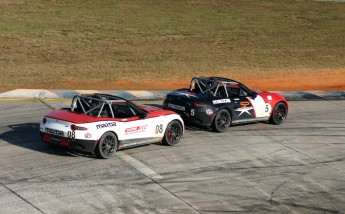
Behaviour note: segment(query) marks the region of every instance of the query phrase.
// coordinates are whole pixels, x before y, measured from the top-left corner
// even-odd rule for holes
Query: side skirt
[[[255,122],[268,121],[269,119],[269,117],[259,117],[261,118],[248,119],[236,120],[232,121],[232,124],[236,124],[247,123]]]
[[[162,138],[137,138],[139,139],[135,139],[123,140],[119,141],[119,144],[118,149],[120,149],[134,147],[142,145],[154,143],[161,142],[162,140]]]

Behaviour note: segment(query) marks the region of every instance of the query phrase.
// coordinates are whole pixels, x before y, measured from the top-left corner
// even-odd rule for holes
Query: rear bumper
[[[211,107],[207,106],[203,107],[199,107],[191,108],[190,106],[186,105],[183,103],[167,102],[167,100],[165,100],[163,104],[164,109],[167,109],[173,111],[181,116],[182,119],[187,123],[203,126],[211,126],[213,121],[214,115],[212,114],[206,114],[207,110],[208,109],[212,110],[213,113],[216,110]],[[184,110],[180,110],[167,107],[169,103],[175,105],[184,107]]]
[[[196,116],[185,115],[181,114],[181,116],[186,123],[187,123],[203,126],[211,126],[212,124],[212,118],[204,118]]]
[[[70,149],[83,152],[93,153],[95,149],[97,142],[98,141],[91,140],[71,139],[66,138],[62,137],[56,136],[42,132],[41,133],[41,137],[43,142],[48,143],[54,145],[70,148]]]

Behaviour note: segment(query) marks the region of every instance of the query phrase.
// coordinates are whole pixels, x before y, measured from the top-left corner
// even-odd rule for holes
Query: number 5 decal
[[[266,103],[265,112],[267,113],[271,112],[272,108],[270,104],[268,103]]]

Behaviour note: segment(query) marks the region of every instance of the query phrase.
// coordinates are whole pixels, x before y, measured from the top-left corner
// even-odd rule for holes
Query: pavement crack
[[[33,204],[19,194],[10,188],[5,185],[1,182],[0,183],[1,187],[2,186],[9,191],[15,195],[19,198],[24,201],[38,211],[43,214],[46,214],[43,211]]]
[[[339,173],[344,174],[345,174],[345,173],[339,170],[338,169],[331,166],[324,162],[322,162],[313,157],[302,152],[288,145],[287,145],[282,141],[277,139],[272,136],[270,136],[266,134],[260,132],[250,128],[249,126],[245,126],[250,130],[255,131],[262,136],[263,136],[285,147],[293,151],[310,159],[316,162],[317,163],[323,164],[325,166]]]
[[[286,181],[282,183],[277,186],[276,187],[271,193],[270,197],[270,201],[269,199],[271,206],[273,202],[273,197],[275,193],[277,190],[291,180],[289,179],[290,180],[286,180]]]
[[[134,158],[128,154],[122,151],[121,152],[117,152],[117,156],[129,164],[134,168],[142,173],[151,180],[167,192],[174,197],[193,210],[198,213],[201,213],[189,203],[185,201],[177,195],[161,184],[161,183],[158,181],[163,179],[163,177],[151,169],[147,166],[146,166],[138,160]]]
[[[280,144],[281,145],[294,151],[297,153],[309,158],[317,162],[318,163],[322,164],[327,167],[333,170],[339,172],[337,173],[345,174],[345,173],[329,165],[324,162],[322,162],[311,156],[303,153],[303,152],[298,151],[298,150],[291,147],[285,144],[281,141],[274,138],[274,137],[263,134],[261,135],[264,136]]]

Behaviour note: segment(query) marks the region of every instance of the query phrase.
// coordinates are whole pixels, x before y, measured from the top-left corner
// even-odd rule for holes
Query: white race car
[[[174,145],[179,142],[184,132],[184,125],[183,121],[179,115],[171,111],[149,106],[139,106],[130,101],[117,96],[102,94],[93,94],[91,95],[78,95],[74,97],[70,108],[66,108],[53,111],[45,116],[40,124],[40,129],[42,140],[47,143],[61,145],[78,151],[94,153],[100,158],[110,158],[118,149],[137,146],[144,144],[161,142],[165,145]]]

